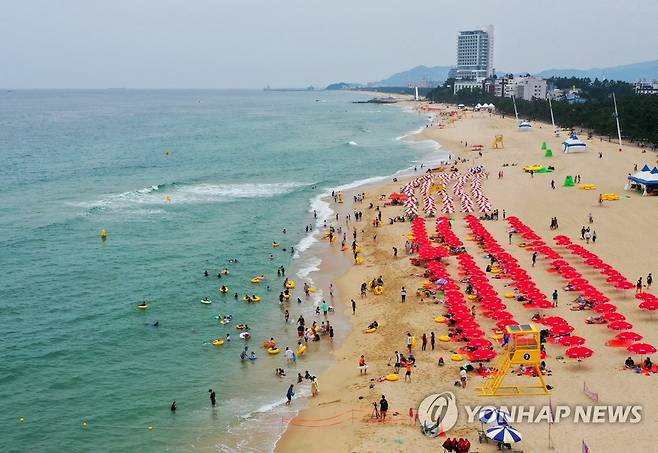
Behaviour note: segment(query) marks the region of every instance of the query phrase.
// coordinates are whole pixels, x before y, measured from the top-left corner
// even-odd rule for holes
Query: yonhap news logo
[[[422,433],[429,437],[437,437],[440,433],[448,431],[456,424],[458,417],[458,409],[455,395],[451,392],[447,391],[437,394],[432,394],[425,398],[420,404],[418,410],[418,419],[420,423]]]
[[[635,424],[641,422],[643,417],[643,407],[639,405],[543,405],[533,406],[515,405],[505,406],[477,405],[466,405],[458,407],[455,395],[449,391],[428,395],[419,405],[417,415],[422,433],[429,437],[436,437],[440,434],[447,432],[455,426],[459,417],[460,408],[466,416],[462,418],[466,424],[479,423],[505,425],[503,424],[542,423],[554,424],[566,421],[576,424]]]

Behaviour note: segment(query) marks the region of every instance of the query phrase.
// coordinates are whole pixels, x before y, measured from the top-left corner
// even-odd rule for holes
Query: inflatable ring
[[[369,328],[365,330],[365,333],[373,333],[377,331],[377,328],[375,327],[371,328]]]
[[[206,305],[208,305],[212,303],[212,301],[210,300],[206,300],[202,299],[201,301],[200,299],[200,303]]]
[[[280,244],[276,242],[272,242],[272,247],[275,248],[279,247]]]
[[[438,337],[439,341],[445,342],[449,342],[451,341],[451,337],[447,335],[442,335]]]
[[[380,295],[383,294],[384,290],[383,286],[377,286],[373,289],[373,293],[376,295]]]
[[[454,361],[462,361],[463,359],[462,355],[460,354],[452,354],[451,356],[451,360]]]
[[[297,354],[299,355],[303,355],[307,348],[305,345],[301,345],[298,347]]]
[[[412,336],[412,342],[411,344],[412,348],[415,348],[417,343],[417,341],[415,336]]]
[[[364,263],[365,259],[361,256],[357,256],[355,260],[355,264],[360,265]]]
[[[360,253],[362,249],[360,248],[362,247],[357,245],[354,250],[354,253]]]
[[[260,296],[250,297],[245,296],[244,295],[243,300],[248,302],[257,303],[261,301],[262,300]]]
[[[465,297],[467,297],[467,299],[471,300],[475,300],[477,297],[477,295],[473,294],[469,294]]]
[[[518,247],[524,248],[529,244],[522,242],[518,244]]]
[[[314,293],[318,290],[314,287],[308,287],[307,290],[310,293]]]
[[[219,320],[219,323],[223,325],[229,324],[230,323],[230,319],[228,319],[224,318],[224,319]]]
[[[250,281],[252,282],[250,283],[258,284],[262,282],[264,280],[260,277],[253,277]]]
[[[138,308],[144,310],[149,308],[149,304],[146,304],[142,305],[137,305]]]
[[[248,332],[243,332],[239,334],[239,337],[246,340],[251,338],[251,334]]]
[[[414,234],[412,233],[408,233],[410,234],[406,234],[408,235],[406,236],[409,241],[415,241],[415,239],[416,239]]]
[[[280,351],[280,349],[278,348],[268,348],[267,350],[268,354],[274,355],[279,353]]]
[[[390,381],[395,381],[399,380],[399,375],[394,373],[390,373],[385,376],[385,380]]]
[[[447,318],[443,316],[438,316],[434,318],[434,321],[437,323],[447,323]]]
[[[513,293],[511,293],[507,292],[509,293],[504,293],[504,297],[509,299],[514,298],[515,298],[515,294]]]
[[[229,288],[227,287],[220,287],[218,290],[220,293],[225,294],[229,292]]]
[[[241,323],[241,324],[236,325],[236,329],[239,330],[244,330],[246,327],[246,325]]]
[[[212,341],[212,345],[215,346],[220,346],[224,344],[224,340],[222,339],[216,339]]]
[[[288,280],[286,283],[285,287],[288,289],[292,289],[296,287],[296,285],[295,281],[291,280]]]
[[[291,296],[289,295],[291,294],[284,294],[283,296],[284,300],[289,300]]]

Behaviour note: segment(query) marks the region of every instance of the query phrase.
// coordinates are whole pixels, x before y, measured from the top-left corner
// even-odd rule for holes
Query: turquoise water
[[[283,397],[287,383],[272,379],[272,369],[283,364],[283,357],[264,357],[259,345],[266,337],[293,338],[295,325],[284,328],[276,294],[249,284],[249,276],[264,273],[277,291],[276,266],[308,272],[318,261],[303,252],[311,243],[303,227],[314,222],[310,203],[325,217],[329,212],[318,196],[334,187],[375,176],[392,174],[428,153],[428,149],[410,147],[396,138],[424,124],[424,119],[394,106],[356,105],[350,101],[368,96],[356,93],[297,93],[230,91],[17,91],[0,93],[0,267],[2,335],[0,343],[1,441],[4,451],[162,451],[258,449],[266,444],[246,446],[235,436],[243,421],[235,416],[268,410]],[[238,357],[243,345],[232,325],[219,327],[214,315],[231,312],[235,322],[248,322],[254,336],[251,345],[261,359],[242,365]],[[250,305],[216,293],[221,282],[240,294],[258,292],[264,302]],[[234,341],[218,349],[208,342],[229,332]],[[207,389],[216,389],[220,407],[214,411],[209,408]],[[229,266],[232,275],[219,280],[212,275]],[[148,298],[151,309],[138,311],[136,303]],[[98,232],[106,227],[109,239],[102,244]],[[288,249],[292,244],[301,252],[292,260]],[[210,307],[198,303],[206,295],[214,301]],[[176,415],[168,408],[174,398],[179,403]],[[301,308],[291,305],[291,318],[295,320]],[[283,243],[277,251],[269,247],[272,239]],[[227,261],[234,256],[241,261],[236,266]],[[208,268],[211,278],[201,275]]]

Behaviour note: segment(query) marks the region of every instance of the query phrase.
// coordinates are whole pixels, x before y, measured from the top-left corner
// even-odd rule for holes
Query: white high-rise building
[[[493,58],[494,39],[493,26],[489,25],[486,30],[482,30],[460,31],[457,40],[457,63],[451,75],[455,78],[465,80],[483,79],[494,75]]]

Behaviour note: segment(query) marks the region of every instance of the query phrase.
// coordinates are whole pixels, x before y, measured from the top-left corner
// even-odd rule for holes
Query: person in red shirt
[[[411,363],[407,362],[406,367],[405,377],[405,381],[409,380],[410,383],[411,379],[412,367]]]
[[[359,360],[359,364],[360,374],[367,374],[367,366],[364,355],[361,355]]]

